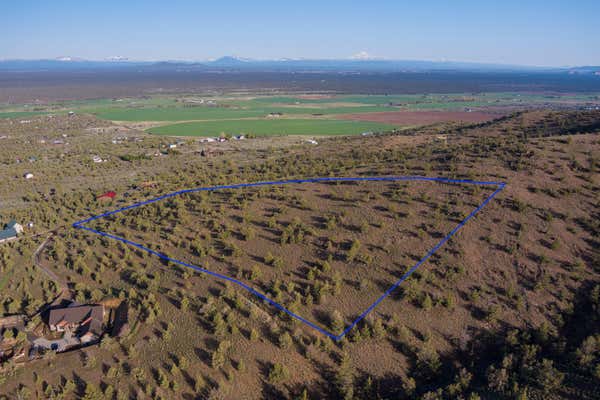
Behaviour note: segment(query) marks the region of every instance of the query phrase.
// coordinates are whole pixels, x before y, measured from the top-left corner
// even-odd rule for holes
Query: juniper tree
[[[346,255],[346,261],[348,262],[352,262],[356,257],[357,256],[360,249],[361,245],[360,241],[358,239],[354,239],[351,244],[349,249]]]
[[[334,310],[331,315],[330,318],[330,324],[333,332],[335,333],[339,333],[343,331],[344,327],[344,323],[343,318],[341,314],[338,310]]]
[[[229,341],[225,340],[220,342],[216,350],[212,353],[211,364],[213,368],[219,368],[223,366],[225,362],[226,353],[231,345]]]
[[[283,349],[288,349],[292,346],[293,342],[291,335],[287,332],[285,332],[279,336],[278,342],[279,346]]]
[[[340,363],[337,369],[335,376],[335,384],[340,397],[346,400],[351,400],[354,396],[354,387],[355,371],[352,365],[348,354],[344,352],[341,357]]]

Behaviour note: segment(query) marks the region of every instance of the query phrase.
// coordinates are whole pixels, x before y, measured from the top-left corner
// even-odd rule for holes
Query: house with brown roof
[[[82,338],[100,337],[103,332],[104,306],[100,305],[81,305],[74,303],[67,307],[51,309],[48,315],[48,323],[50,330],[60,332],[69,331],[76,334]]]

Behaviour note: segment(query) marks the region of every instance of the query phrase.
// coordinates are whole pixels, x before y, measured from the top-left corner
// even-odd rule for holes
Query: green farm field
[[[43,114],[44,113],[36,112],[16,111],[14,112],[0,112],[0,119],[5,118],[18,118],[35,116]]]
[[[458,121],[476,123],[486,120],[486,114],[492,119],[502,115],[503,108],[508,114],[516,109],[553,104],[557,106],[580,106],[597,102],[598,94],[580,95],[505,93],[411,94],[394,95],[336,94],[290,94],[272,95],[250,94],[170,94],[135,97],[65,101],[43,104],[12,104],[0,105],[0,118],[26,118],[38,115],[50,114],[59,115],[72,111],[78,114],[90,114],[102,120],[112,121],[124,125],[133,125],[151,134],[170,136],[208,136],[248,134],[259,136],[309,135],[316,136],[343,135],[356,135],[367,131],[382,132],[443,122],[454,122]]]
[[[271,113],[280,113],[284,115],[309,116],[314,114],[323,115],[390,111],[391,107],[367,106],[329,107],[307,107],[276,105],[269,107],[253,105],[246,106],[220,107],[168,107],[108,109],[99,111],[95,114],[102,119],[118,121],[179,121],[202,120],[216,120],[264,117]]]
[[[416,94],[394,95],[325,95],[321,96],[281,95],[276,96],[256,95],[238,96],[232,95],[214,96],[210,95],[206,96],[187,94],[177,95],[158,95],[139,98],[97,99],[70,101],[60,101],[44,104],[12,104],[0,105],[0,118],[6,118],[42,114],[58,114],[74,111],[78,113],[93,114],[102,119],[117,121],[182,121],[250,118],[263,117],[270,113],[281,113],[285,115],[309,116],[313,114],[328,115],[405,110],[460,110],[466,107],[473,108],[507,106],[598,102],[600,94],[572,95],[533,94],[501,92],[495,93]],[[206,104],[209,100],[213,102],[211,107]]]
[[[254,120],[243,119],[239,120],[228,120],[181,123],[152,128],[148,132],[160,135],[183,136],[217,136],[223,133],[234,135],[241,134],[250,134],[258,136],[283,135],[307,135],[318,136],[341,135],[354,135],[369,131],[390,131],[398,127],[391,125],[371,122],[353,121],[308,119]]]

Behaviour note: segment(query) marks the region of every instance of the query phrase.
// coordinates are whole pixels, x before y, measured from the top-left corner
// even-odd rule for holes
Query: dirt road
[[[33,255],[33,262],[35,266],[41,270],[52,280],[56,283],[58,287],[58,291],[62,292],[67,288],[66,284],[52,271],[48,268],[44,267],[40,261],[40,255],[52,238],[54,234],[52,231],[48,236],[40,245],[36,250]]]

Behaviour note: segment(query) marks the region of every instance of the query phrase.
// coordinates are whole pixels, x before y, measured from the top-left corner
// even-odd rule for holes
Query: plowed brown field
[[[400,125],[423,125],[444,122],[463,122],[476,123],[488,121],[503,116],[499,113],[495,113],[476,111],[472,112],[462,111],[395,111],[391,112],[356,113],[339,116],[339,119],[345,119],[361,121],[368,121],[377,122]]]

